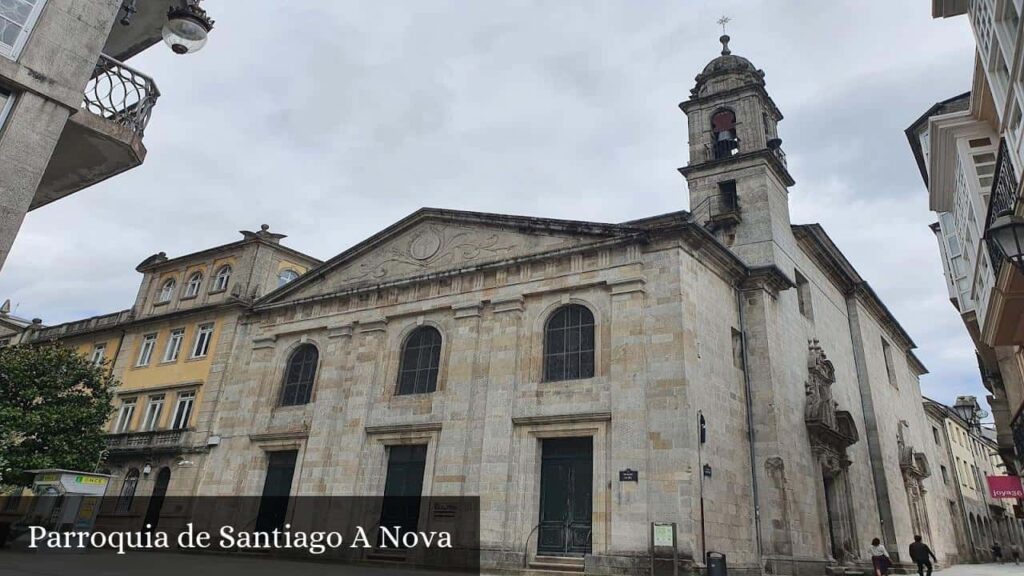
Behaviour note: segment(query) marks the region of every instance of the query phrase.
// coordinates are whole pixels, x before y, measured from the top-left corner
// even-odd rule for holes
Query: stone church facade
[[[635,573],[648,567],[651,522],[675,522],[679,555],[700,562],[705,551],[727,552],[734,573],[821,574],[826,566],[863,565],[871,538],[879,537],[898,560],[916,532],[939,549],[955,546],[945,503],[929,465],[936,460],[917,379],[927,371],[913,354],[914,343],[819,225],[793,225],[788,212],[788,188],[793,182],[775,129],[782,116],[765,89],[764,74],[745,59],[731,54],[723,36],[723,52],[698,75],[690,97],[679,106],[689,119],[690,159],[681,171],[688,183],[692,209],[614,225],[424,208],[257,301],[239,319],[223,378],[206,391],[210,444],[197,484],[202,495],[259,495],[269,488],[295,495],[480,495],[483,566],[508,569],[553,568],[599,574]],[[392,483],[398,470],[413,482]]]
[[[677,555],[687,564],[701,563],[709,551],[726,553],[731,573],[814,574],[864,568],[871,538],[879,537],[899,562],[914,534],[921,534],[938,553],[957,550],[938,454],[922,404],[919,377],[927,371],[913,353],[914,342],[819,224],[792,224],[787,197],[794,182],[776,129],[783,116],[765,89],[764,73],[730,51],[724,36],[722,53],[703,69],[682,109],[689,122],[689,162],[680,171],[688,183],[690,210],[613,224],[423,208],[325,263],[280,246],[280,233],[243,231],[243,241],[172,259],[147,259],[136,309],[53,327],[19,326],[29,342],[59,340],[108,365],[123,382],[111,426],[111,494],[130,505],[136,495],[480,496],[482,565],[514,572],[531,568],[606,574],[648,573],[653,523],[675,523]]]

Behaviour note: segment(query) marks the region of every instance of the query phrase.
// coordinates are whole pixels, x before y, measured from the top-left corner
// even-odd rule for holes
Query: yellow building
[[[134,306],[126,310],[26,332],[26,342],[60,341],[97,363],[105,364],[120,381],[108,426],[108,440],[104,467],[115,476],[108,494],[120,495],[120,511],[151,515],[157,511],[136,510],[132,505],[135,496],[152,494],[187,495],[196,492],[196,474],[209,447],[220,442],[211,432],[212,416],[235,333],[238,315],[255,299],[299,277],[321,261],[281,245],[284,235],[272,233],[265,224],[258,232],[241,231],[242,240],[171,259],[161,252],[146,259],[136,268],[143,276]]]

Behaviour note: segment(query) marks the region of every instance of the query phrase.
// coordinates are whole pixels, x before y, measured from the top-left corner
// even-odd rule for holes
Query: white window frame
[[[183,297],[190,298],[198,296],[201,288],[202,280],[202,273],[197,271],[190,275],[187,282],[185,292]]]
[[[191,358],[198,358],[205,357],[208,353],[214,330],[214,323],[200,324],[197,329],[191,354]]]
[[[115,433],[129,433],[137,401],[135,397],[122,400],[115,427]]]
[[[23,49],[32,33],[42,11],[46,4],[46,0],[36,0],[36,4],[32,8],[30,13],[24,25],[18,25],[22,27],[22,31],[16,39],[14,45],[9,47],[5,44],[0,44],[0,55],[15,61],[19,58]]]
[[[91,363],[95,366],[101,366],[105,358],[106,346],[106,342],[94,345],[92,352],[91,359]]]
[[[164,403],[164,394],[150,396],[147,403],[141,428],[141,431],[146,432],[155,430],[159,424],[161,414]]]
[[[161,285],[158,297],[158,303],[165,303],[170,301],[173,297],[174,292],[176,288],[176,282],[174,278],[170,278]]]
[[[168,340],[163,359],[165,363],[178,361],[185,333],[185,328],[178,328],[171,331]]]
[[[143,336],[143,339],[140,348],[139,355],[137,360],[136,367],[148,366],[152,359],[152,354],[155,349],[155,345],[157,340],[157,333],[151,333]]]
[[[174,415],[171,424],[171,429],[176,430],[187,428],[190,422],[192,413],[194,409],[196,394],[194,390],[178,392]]]
[[[223,265],[218,270],[216,274],[212,290],[212,292],[226,291],[230,281],[231,274],[233,273],[233,269],[231,265]]]

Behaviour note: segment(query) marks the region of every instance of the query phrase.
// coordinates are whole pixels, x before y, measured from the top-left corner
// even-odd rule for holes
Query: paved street
[[[332,562],[293,561],[255,556],[234,556],[215,554],[184,554],[155,552],[131,553],[119,557],[108,551],[58,554],[53,553],[39,554],[8,550],[0,552],[0,576],[67,576],[71,574],[114,576],[134,576],[141,573],[150,576],[180,576],[184,574],[216,574],[220,576],[242,575],[249,576],[280,576],[287,574],[300,573],[304,576],[418,576],[440,576],[447,573],[418,570],[413,571],[348,565]]]
[[[1012,562],[1007,564],[972,564],[954,566],[935,573],[944,576],[995,576],[1024,575],[1024,563],[1016,567]]]

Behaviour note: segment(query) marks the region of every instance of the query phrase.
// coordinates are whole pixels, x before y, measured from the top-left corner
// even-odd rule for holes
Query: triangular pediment
[[[451,271],[565,249],[635,232],[630,226],[429,209],[423,209],[326,262],[290,285],[267,295],[262,303],[298,300],[358,288]]]

